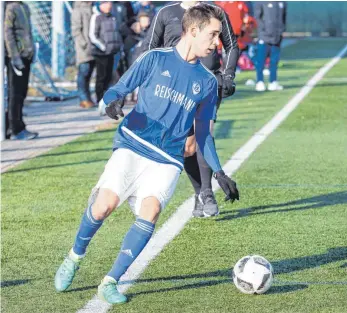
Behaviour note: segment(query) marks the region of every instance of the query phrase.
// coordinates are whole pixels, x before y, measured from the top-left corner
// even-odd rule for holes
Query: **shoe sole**
[[[38,135],[34,136],[32,136],[25,138],[15,138],[11,137],[13,138],[10,137],[9,139],[13,141],[21,141],[30,140],[34,139],[38,137]]]
[[[196,215],[192,214],[192,217],[197,218],[203,218],[206,217],[202,214],[203,215]]]
[[[122,302],[112,303],[108,302],[101,294],[100,295],[98,291],[97,295],[100,300],[108,304],[114,305],[123,304],[127,303],[128,301],[128,299],[126,299],[126,300]]]
[[[220,215],[219,214],[219,209],[218,212],[215,214],[210,215],[204,212],[202,213],[204,214],[204,218],[212,217]]]

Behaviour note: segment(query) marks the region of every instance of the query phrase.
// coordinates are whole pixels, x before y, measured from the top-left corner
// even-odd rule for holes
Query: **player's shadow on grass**
[[[232,284],[232,268],[228,268],[211,272],[182,275],[169,276],[144,279],[140,279],[135,282],[138,284],[149,285],[152,283],[170,283],[175,286],[172,286],[156,289],[141,291],[127,294],[128,298],[144,294],[149,294],[173,291],[186,290],[213,286],[223,284]],[[340,261],[347,260],[347,247],[337,247],[335,248],[328,249],[326,253],[308,256],[287,259],[276,261],[270,261],[273,266],[275,275],[281,274],[285,274],[293,272],[318,267],[327,264]],[[307,288],[310,283],[302,282],[294,282],[289,284],[286,281],[285,284],[278,285],[274,284],[266,294],[274,294],[292,292]],[[69,289],[67,292],[75,292],[98,288],[97,285]],[[130,283],[134,282],[124,281],[119,283],[120,285]],[[319,282],[326,284],[338,284],[335,282]],[[338,282],[339,285],[347,285],[347,281],[345,282]]]
[[[225,269],[212,272],[175,276],[161,277],[137,280],[137,283],[141,283],[146,284],[154,282],[170,282],[174,284],[181,284],[178,286],[174,286],[150,290],[146,290],[127,294],[129,298],[143,294],[149,294],[172,291],[192,289],[217,285],[221,284],[232,283],[232,269]],[[347,247],[338,247],[329,249],[326,253],[308,256],[287,259],[271,262],[274,269],[275,275],[287,273],[313,268],[327,264],[347,259]],[[279,285],[277,284],[273,285],[266,295],[298,291],[307,288],[310,283],[302,282],[294,282],[289,284],[287,283]],[[203,279],[199,281],[187,283],[187,281],[193,279]],[[320,282],[326,284],[335,284],[336,282]],[[345,282],[338,282],[340,284],[347,285],[347,281]],[[216,280],[215,277],[220,277],[221,279]]]
[[[13,280],[5,281],[1,281],[1,288],[16,286],[26,284],[30,282],[30,279],[24,279],[22,280]]]
[[[46,169],[51,168],[55,168],[69,166],[80,165],[96,163],[100,162],[104,162],[108,161],[108,159],[102,158],[101,159],[97,159],[89,161],[74,162],[68,163],[59,164],[53,165],[41,166],[31,168],[17,169],[11,169],[8,171],[1,174],[3,176],[5,176],[13,174],[20,172],[26,172],[36,170]]]
[[[76,154],[82,154],[94,152],[109,151],[111,156],[112,150],[111,146],[107,148],[103,148],[86,150],[82,150],[70,151],[55,153],[44,154],[36,156],[35,158],[48,158],[58,156],[64,156]],[[28,159],[26,158],[15,158],[13,159],[2,159],[1,162],[13,162],[24,161]]]
[[[329,249],[326,253],[314,255],[295,258],[287,259],[271,262],[273,266],[275,274],[282,274],[307,269],[318,267],[327,264],[340,261],[347,260],[347,247],[337,247]],[[346,283],[347,286],[347,280]]]
[[[159,289],[147,290],[131,293],[126,294],[129,300],[130,300],[134,297],[141,295],[148,294],[162,293],[165,292],[185,290],[194,289],[205,287],[204,288],[222,284],[231,284],[233,283],[231,279],[225,279],[221,280],[210,280],[195,282],[197,283],[186,284],[179,286],[163,288]],[[277,285],[271,287],[267,294],[274,294],[291,292],[301,290],[307,288],[308,286],[304,284],[292,284],[288,285]]]
[[[216,219],[217,222],[222,221],[245,217],[253,215],[265,214],[276,213],[283,213],[293,211],[300,211],[304,210],[320,208],[334,205],[343,204],[347,204],[347,191],[341,191],[328,194],[324,194],[308,198],[277,204],[273,204],[258,206],[251,207],[247,208],[228,211],[220,212],[221,217]],[[283,209],[276,209],[281,208]]]
[[[337,82],[339,81],[333,82],[323,82],[325,81],[318,83],[315,88],[324,87],[333,87],[346,86],[346,81]],[[285,88],[286,89],[299,88],[303,87],[303,84],[289,84],[284,86]]]

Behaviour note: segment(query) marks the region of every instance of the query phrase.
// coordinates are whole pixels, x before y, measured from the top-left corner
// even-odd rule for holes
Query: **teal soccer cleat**
[[[60,292],[64,291],[70,286],[72,282],[76,272],[79,268],[79,262],[74,261],[70,256],[67,256],[61,265],[56,273],[55,278],[55,287],[58,292]]]
[[[126,302],[127,301],[127,297],[120,293],[119,292],[117,288],[117,284],[116,280],[111,277],[105,277],[101,282],[101,283],[98,287],[98,297],[102,300],[110,304],[121,304]]]

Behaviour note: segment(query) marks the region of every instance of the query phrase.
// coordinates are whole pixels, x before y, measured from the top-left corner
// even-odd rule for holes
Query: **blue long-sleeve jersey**
[[[182,170],[185,145],[188,133],[195,120],[196,135],[197,141],[207,161],[215,172],[221,169],[212,138],[209,131],[209,122],[215,118],[215,110],[217,98],[217,81],[215,77],[199,60],[193,64],[186,61],[181,57],[175,48],[164,48],[149,51],[140,56],[118,82],[105,93],[103,100],[106,105],[125,96],[139,86],[138,102],[134,108],[123,120],[117,130],[114,140],[114,150],[118,148],[127,148],[145,157],[160,163],[169,163],[177,166]]]

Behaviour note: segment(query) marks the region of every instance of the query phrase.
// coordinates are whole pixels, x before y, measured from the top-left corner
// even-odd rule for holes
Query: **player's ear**
[[[195,37],[197,36],[198,30],[197,26],[192,26],[190,30],[192,36]]]

